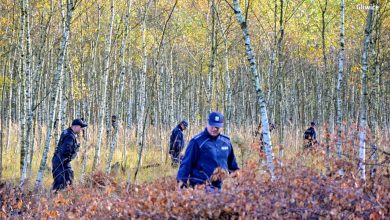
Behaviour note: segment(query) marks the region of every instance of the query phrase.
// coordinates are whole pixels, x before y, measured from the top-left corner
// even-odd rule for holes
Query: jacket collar
[[[71,127],[70,127],[66,129],[69,133],[76,137],[76,135],[72,129]]]
[[[219,135],[215,137],[210,135],[208,131],[207,132],[207,128],[205,128],[204,132],[203,130],[203,135],[208,138],[211,139],[215,140],[219,138],[220,134]]]

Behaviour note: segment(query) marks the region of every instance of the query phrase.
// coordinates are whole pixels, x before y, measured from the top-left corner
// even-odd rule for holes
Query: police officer
[[[192,187],[199,184],[210,184],[211,187],[221,189],[222,184],[222,180],[211,180],[211,176],[216,168],[221,168],[226,171],[231,172],[239,169],[229,137],[226,136],[220,133],[223,126],[224,118],[220,112],[211,112],[208,117],[208,122],[204,131],[192,138],[189,143],[177,174],[177,178],[180,187],[187,186],[188,182]]]
[[[53,186],[53,190],[57,191],[63,189],[68,186],[72,184],[74,175],[70,163],[76,156],[80,146],[76,139],[77,135],[88,125],[81,119],[74,119],[71,126],[62,132],[59,141],[52,159],[52,172],[54,180]]]
[[[172,133],[170,137],[170,143],[169,154],[171,155],[172,165],[173,167],[177,167],[180,162],[180,154],[185,144],[183,131],[188,127],[188,123],[186,120],[182,120],[172,131]]]
[[[310,126],[304,133],[304,149],[306,149],[312,147],[313,145],[318,143],[316,138],[316,134],[315,127],[316,126],[315,122],[311,122],[310,125]]]

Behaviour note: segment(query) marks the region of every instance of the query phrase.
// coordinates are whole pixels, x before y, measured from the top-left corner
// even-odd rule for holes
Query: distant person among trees
[[[174,167],[177,167],[180,162],[180,154],[183,149],[185,145],[184,135],[183,132],[188,126],[188,122],[185,120],[183,120],[173,129],[170,138],[169,153],[171,157],[172,163],[170,164]]]
[[[318,143],[316,138],[316,134],[315,127],[316,126],[315,122],[311,122],[310,125],[310,126],[304,133],[304,149],[306,149],[312,147],[313,145]]]
[[[192,138],[189,143],[177,174],[177,178],[180,187],[187,187],[189,185],[193,187],[200,184],[205,184],[211,187],[211,189],[221,189],[223,180],[211,178],[217,169],[229,172],[239,170],[230,140],[230,138],[220,133],[223,127],[224,117],[220,112],[211,112],[208,117],[208,122],[204,131]]]
[[[84,128],[88,126],[82,119],[74,119],[71,126],[62,132],[58,143],[53,156],[52,161],[52,172],[54,180],[52,189],[56,191],[63,189],[72,184],[74,176],[70,163],[76,156],[79,149],[80,145],[77,141],[77,137]]]

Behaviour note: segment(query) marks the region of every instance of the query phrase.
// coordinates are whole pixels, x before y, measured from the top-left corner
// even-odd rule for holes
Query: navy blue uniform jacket
[[[174,128],[170,137],[170,153],[180,153],[183,148],[184,148],[184,144],[185,144],[183,132],[179,124]]]
[[[211,136],[206,129],[205,130],[191,139],[187,148],[183,159],[177,174],[177,180],[185,183],[189,180],[192,186],[205,183],[206,181],[210,181],[210,178],[216,168],[220,167],[231,172],[239,169],[236,160],[230,140],[227,136],[221,134],[216,137]],[[211,184],[217,187],[221,188],[221,182]]]
[[[58,144],[55,151],[54,155],[52,159],[52,172],[54,180],[53,187],[56,190],[65,188],[68,185],[72,184],[73,180],[73,171],[70,164],[71,160],[75,158],[79,149],[79,145],[77,142],[76,136],[71,128],[66,128],[62,133]]]

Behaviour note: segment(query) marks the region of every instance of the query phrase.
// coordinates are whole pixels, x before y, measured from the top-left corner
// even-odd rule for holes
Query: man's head
[[[77,134],[79,134],[81,131],[83,129],[89,125],[81,119],[77,118],[79,119],[74,119],[72,123],[72,126],[71,127],[73,131]]]
[[[210,135],[214,137],[218,136],[220,133],[222,129],[224,121],[224,116],[219,112],[211,112],[208,117],[207,130]]]
[[[188,126],[188,122],[185,120],[184,120],[180,122],[180,127],[181,125],[182,130],[186,130],[186,129]]]
[[[315,125],[316,125],[314,121],[313,120],[310,124],[311,127],[315,127]]]

